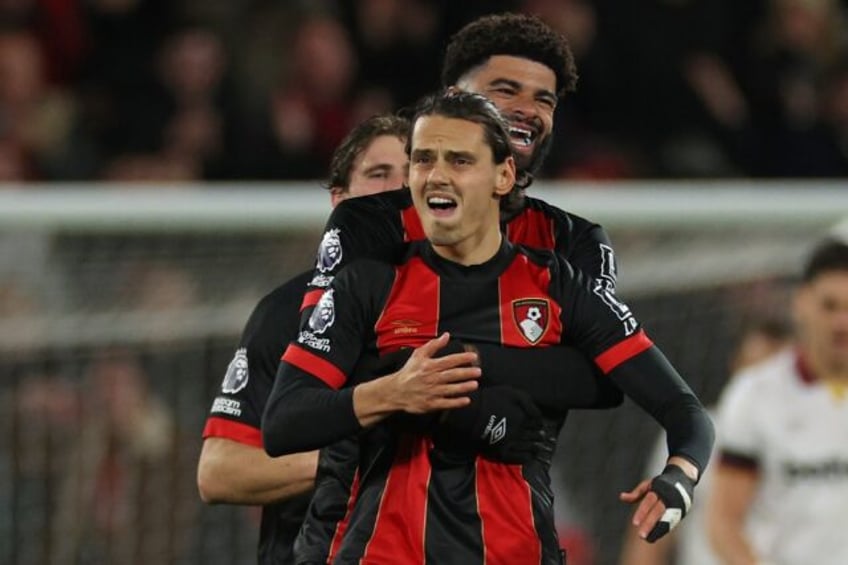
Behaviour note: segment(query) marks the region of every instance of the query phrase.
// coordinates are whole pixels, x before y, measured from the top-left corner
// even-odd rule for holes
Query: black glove
[[[494,460],[506,463],[526,463],[535,456],[542,438],[542,414],[527,393],[509,386],[500,385],[478,389],[470,394],[471,403],[466,407],[445,411],[440,424],[433,435],[436,445],[449,450],[471,450]]]
[[[686,515],[691,507],[693,500],[695,482],[685,474],[681,468],[675,465],[669,464],[664,469],[661,474],[655,477],[651,483],[651,489],[666,506],[664,514],[649,533],[646,539],[652,543],[659,539],[673,529]]]

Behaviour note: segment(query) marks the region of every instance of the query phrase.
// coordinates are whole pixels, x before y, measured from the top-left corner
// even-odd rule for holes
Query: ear
[[[347,192],[344,188],[337,186],[333,186],[329,188],[330,192],[331,206],[334,208],[342,201],[347,198]]]
[[[494,193],[498,196],[503,196],[509,193],[512,189],[516,180],[516,170],[514,158],[510,155],[503,163],[499,165],[496,172],[495,187]]]

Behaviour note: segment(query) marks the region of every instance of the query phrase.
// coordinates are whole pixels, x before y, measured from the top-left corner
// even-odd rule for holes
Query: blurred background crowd
[[[610,179],[684,177],[840,177],[848,172],[848,0],[510,0],[449,2],[445,0],[272,1],[182,0],[3,0],[0,4],[0,181],[43,180],[146,180],[311,179],[323,177],[330,153],[352,125],[371,114],[400,108],[436,87],[445,39],[471,19],[484,13],[508,10],[534,12],[569,37],[581,74],[578,91],[562,103],[557,115],[556,140],[543,175],[550,178]]]

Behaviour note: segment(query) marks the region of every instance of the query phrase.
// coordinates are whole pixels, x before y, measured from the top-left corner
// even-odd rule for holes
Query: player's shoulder
[[[740,371],[732,377],[727,387],[726,396],[756,399],[758,404],[762,404],[768,399],[774,397],[781,398],[787,388],[793,388],[800,382],[796,366],[797,357],[795,351],[791,348],[786,348]]]
[[[412,206],[411,194],[408,188],[397,189],[368,195],[345,199],[336,206],[331,214],[331,218],[337,219],[373,219],[375,215],[396,216],[400,212]]]
[[[522,244],[513,244],[516,256],[524,258],[528,263],[542,267],[549,267],[562,262],[554,250],[545,248],[532,247]]]
[[[298,319],[301,304],[303,299],[303,295],[312,275],[311,270],[299,274],[270,291],[258,301],[249,317],[246,327],[246,333],[254,335],[260,332],[267,326],[271,326],[275,329],[279,327],[282,320]]]
[[[380,274],[393,272],[396,267],[408,261],[416,252],[419,242],[396,242],[375,251],[372,255],[359,257],[347,264],[340,272],[338,277],[352,277],[370,279]]]
[[[542,199],[527,195],[524,200],[525,204],[520,214],[542,214],[550,218],[558,224],[565,226],[571,231],[582,231],[600,227],[598,223],[571,212],[562,209]]]
[[[312,271],[305,271],[293,277],[275,288],[262,297],[254,308],[254,313],[265,314],[278,312],[281,310],[285,310],[293,304],[298,308],[302,300],[303,294],[312,276]]]

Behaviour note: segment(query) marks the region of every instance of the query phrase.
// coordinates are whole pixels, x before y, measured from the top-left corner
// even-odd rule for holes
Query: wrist
[[[674,465],[682,470],[684,474],[694,482],[697,483],[699,479],[699,472],[697,467],[687,459],[680,456],[670,456],[666,464]]]
[[[353,391],[353,408],[356,416],[362,426],[367,426],[377,422],[392,413],[403,409],[403,405],[400,401],[400,396],[393,393],[394,387],[394,380],[392,376],[387,376],[357,385]]]

